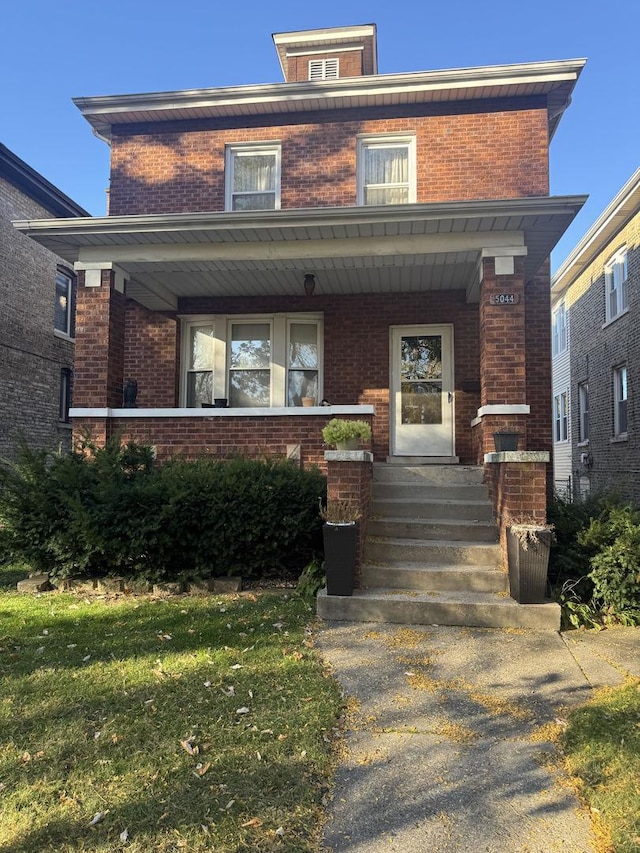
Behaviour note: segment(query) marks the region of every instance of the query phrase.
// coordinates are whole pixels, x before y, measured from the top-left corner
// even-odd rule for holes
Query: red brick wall
[[[112,273],[108,270],[102,270],[101,287],[84,287],[84,273],[79,273],[76,308],[76,342],[73,395],[75,407],[114,407],[122,405],[124,360],[124,325],[125,297],[113,288]]]
[[[546,107],[542,102],[518,102],[506,100],[492,103],[424,106],[418,111],[398,108],[350,112],[351,120],[345,121],[342,113],[311,114],[284,117],[245,119],[241,128],[232,119],[114,127],[111,151],[110,215],[224,211],[224,157],[226,144],[257,141],[280,141],[282,145],[282,209],[333,206],[352,206],[356,204],[356,134],[415,132],[417,141],[417,201],[425,202],[548,195],[548,143]]]
[[[493,463],[485,466],[486,479],[493,504],[500,535],[504,564],[507,565],[506,529],[510,524],[521,522],[545,524],[546,520],[546,507],[547,503],[546,492],[547,470],[550,466],[545,463],[513,463]]]
[[[327,465],[327,500],[329,505],[333,501],[344,501],[359,508],[361,515],[358,532],[358,547],[356,556],[355,579],[356,588],[360,586],[362,566],[367,529],[366,523],[369,510],[373,469],[371,462],[329,461]]]
[[[551,365],[551,324],[549,264],[547,262],[533,280],[525,286],[527,402],[531,405],[531,412],[527,419],[528,449],[552,452]],[[552,466],[549,464],[547,491],[549,499],[552,493]]]
[[[142,408],[175,407],[178,403],[177,395],[178,351],[178,325],[175,317],[150,311],[130,299],[126,307],[124,365],[125,378],[134,378],[138,384],[137,405]]]
[[[287,64],[287,82],[309,81],[309,61],[333,58],[339,58],[339,78],[348,77],[362,76],[362,51],[357,50],[345,52],[335,51],[298,56],[289,56]]]
[[[81,437],[86,429],[101,442],[107,434],[119,434],[125,442],[130,440],[155,445],[160,461],[176,456],[192,459],[205,455],[220,457],[239,455],[254,457],[275,456],[286,458],[287,445],[301,444],[301,462],[305,468],[315,464],[326,473],[325,452],[321,431],[332,415],[318,415],[266,417],[200,416],[163,418],[157,417],[112,418],[106,427],[104,418],[74,418],[74,437]],[[364,420],[371,422],[371,416],[362,416]]]
[[[479,394],[462,392],[461,387],[464,381],[479,381],[479,366],[478,307],[466,303],[464,291],[375,294],[344,296],[222,298],[181,300],[179,308],[181,313],[189,314],[293,312],[297,311],[320,312],[324,313],[324,395],[332,405],[373,403],[376,407],[373,441],[373,448],[376,459],[384,459],[389,453],[389,327],[395,325],[440,324],[452,323],[454,327],[454,370],[456,381],[456,454],[466,463],[474,461],[469,424],[479,406]]]

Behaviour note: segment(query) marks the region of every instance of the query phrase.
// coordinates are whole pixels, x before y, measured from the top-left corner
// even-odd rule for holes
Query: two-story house
[[[71,445],[71,426],[69,418],[74,341],[75,274],[73,264],[19,233],[12,225],[12,220],[28,218],[44,219],[82,217],[84,222],[89,214],[7,148],[0,143],[0,289],[2,297],[0,320],[0,458],[13,458],[20,435],[32,446],[69,449]]]
[[[379,75],[375,25],[275,34],[273,38],[284,76],[282,83],[170,92],[78,98],[74,101],[92,128],[111,148],[110,210],[106,218],[16,222],[17,228],[66,259],[78,276],[73,427],[102,440],[110,433],[154,443],[160,456],[239,453],[299,456],[303,464],[327,465],[320,430],[331,416],[352,416],[372,423],[372,457],[381,463],[493,465],[494,433],[505,428],[519,432],[521,452],[533,451],[542,473],[523,469],[509,489],[487,470],[498,520],[511,499],[511,514],[544,518],[552,437],[548,402],[551,390],[549,254],[586,199],[549,196],[549,144],[568,105],[584,59]],[[135,380],[138,398],[123,403],[123,386]]]
[[[638,288],[640,281],[640,168],[622,188],[559,268],[552,281],[554,464],[554,484],[561,494],[580,498],[593,492],[610,491],[626,499],[640,502],[640,441],[635,404],[640,360],[635,319],[640,307]]]

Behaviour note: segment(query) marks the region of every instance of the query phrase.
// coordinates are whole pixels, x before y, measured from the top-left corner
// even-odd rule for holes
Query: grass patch
[[[0,596],[0,806],[0,852],[19,851],[175,851],[315,851],[333,760],[331,733],[342,707],[339,690],[313,651],[308,626],[312,611],[301,599],[263,594],[202,598],[85,600],[65,593],[28,597],[6,592]]]
[[[604,823],[610,835],[610,842],[604,839],[601,849],[618,853],[638,853],[640,846],[640,679],[629,679],[622,687],[601,689],[590,702],[571,714],[562,741],[567,769],[577,781],[579,793],[596,817],[602,818],[596,823]]]

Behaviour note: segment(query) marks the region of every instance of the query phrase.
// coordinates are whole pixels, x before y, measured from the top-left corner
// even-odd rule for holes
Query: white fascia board
[[[565,290],[584,268],[589,265],[615,235],[635,213],[640,212],[640,168],[638,168],[566,258],[552,278],[551,287],[552,293],[559,293]]]
[[[296,102],[325,100],[329,107],[333,101],[366,96],[388,100],[393,95],[440,91],[445,95],[458,89],[469,89],[471,98],[474,89],[482,90],[488,87],[514,87],[534,83],[541,85],[576,81],[585,64],[585,59],[567,60],[467,68],[385,75],[374,75],[328,80],[161,92],[73,98],[73,102],[86,118],[94,117],[98,121],[101,114],[115,115],[122,113],[142,112],[146,115],[155,111],[180,113],[184,109],[200,109],[265,105],[286,100],[289,107]]]
[[[484,218],[489,217],[575,215],[585,202],[586,196],[551,196],[501,200],[446,202],[375,207],[323,208],[270,211],[266,214],[225,212],[193,214],[185,213],[95,217],[63,219],[17,220],[12,223],[18,231],[46,234],[51,236],[81,234],[91,236],[197,230],[253,230],[257,229],[326,226],[331,224],[346,225],[423,220]]]

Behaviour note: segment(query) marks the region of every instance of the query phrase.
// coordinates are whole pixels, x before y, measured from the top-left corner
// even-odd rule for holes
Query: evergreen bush
[[[286,462],[239,459],[228,461],[173,461],[161,466],[155,463],[153,447],[110,439],[103,448],[86,441],[66,455],[35,451],[22,444],[16,463],[0,463],[0,551],[12,559],[27,562],[33,571],[48,573],[54,577],[121,575],[155,581],[181,580],[235,574],[251,579],[304,566],[321,550],[320,523],[317,513],[318,500],[326,494],[326,480],[317,470],[303,471]]]

